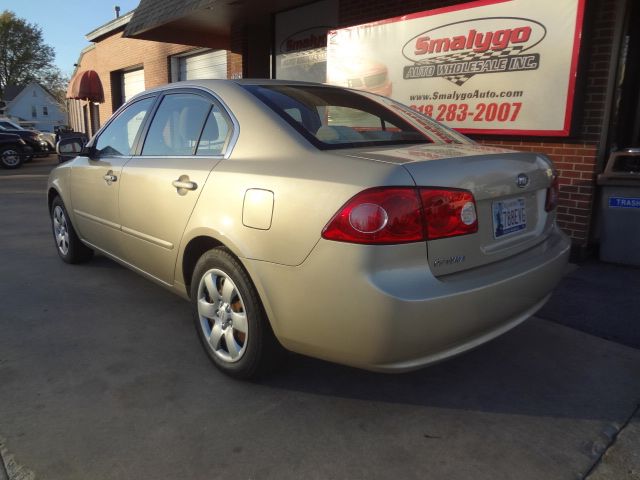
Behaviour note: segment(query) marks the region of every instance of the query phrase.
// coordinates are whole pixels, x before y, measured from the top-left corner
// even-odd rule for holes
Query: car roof
[[[333,87],[335,86],[318,83],[289,80],[263,79],[256,78],[254,79],[207,79],[189,80],[169,83],[155,88],[149,89],[136,96],[150,93],[161,92],[174,89],[193,87],[209,89],[215,91],[216,87],[232,85],[280,85],[303,86],[314,86]]]
[[[290,80],[270,79],[262,79],[257,78],[253,79],[241,79],[229,80],[235,83],[242,85],[301,85],[324,86],[331,86],[325,84],[313,82],[301,81]]]

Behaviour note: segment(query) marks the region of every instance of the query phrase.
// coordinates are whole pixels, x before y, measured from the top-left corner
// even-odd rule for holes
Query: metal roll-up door
[[[227,52],[224,50],[218,50],[216,51],[209,51],[179,58],[179,80],[212,79],[227,79]]]
[[[137,94],[145,90],[144,68],[135,70],[124,72],[122,76],[122,89],[123,101],[125,102]]]

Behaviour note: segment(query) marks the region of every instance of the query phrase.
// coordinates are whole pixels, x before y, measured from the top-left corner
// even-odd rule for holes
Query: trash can
[[[598,176],[597,183],[600,189],[601,206],[600,237],[600,260],[607,262],[640,266],[640,148],[632,148],[614,152],[609,159],[604,172]]]

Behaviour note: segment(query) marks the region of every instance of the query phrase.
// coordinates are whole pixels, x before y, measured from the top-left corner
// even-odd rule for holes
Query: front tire
[[[22,154],[21,150],[17,147],[10,145],[0,147],[0,164],[3,168],[8,169],[16,169],[20,167],[23,163]]]
[[[205,253],[198,261],[194,270],[191,286],[191,297],[194,310],[194,318],[196,330],[206,352],[218,369],[230,376],[241,379],[255,378],[268,371],[282,358],[283,350],[272,331],[256,290],[248,275],[238,260],[225,249],[217,248]]]
[[[91,259],[93,255],[94,251],[82,243],[76,233],[70,220],[64,204],[58,195],[52,202],[51,211],[51,217],[53,234],[58,254],[63,261],[70,264],[76,264],[85,262]]]

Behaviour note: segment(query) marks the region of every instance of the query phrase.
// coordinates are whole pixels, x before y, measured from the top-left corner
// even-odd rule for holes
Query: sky
[[[65,75],[70,75],[73,71],[81,50],[91,43],[84,38],[87,33],[115,18],[114,6],[118,4],[121,8],[121,15],[133,10],[139,4],[139,0],[0,0],[0,11],[9,10],[15,13],[19,17],[36,24],[42,29],[44,42],[54,48],[56,54],[55,63]]]

